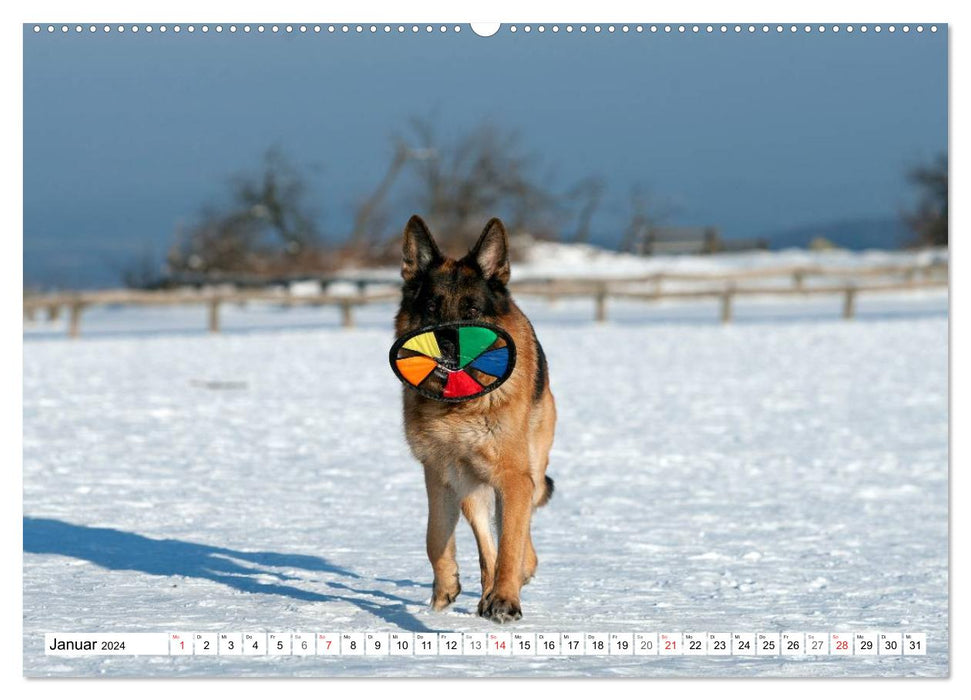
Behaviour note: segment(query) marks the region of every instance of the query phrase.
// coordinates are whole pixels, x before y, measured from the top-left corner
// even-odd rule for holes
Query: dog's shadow
[[[158,576],[179,576],[209,580],[252,594],[278,595],[308,602],[346,602],[404,630],[415,632],[435,632],[406,610],[408,605],[422,605],[423,601],[411,600],[377,589],[362,589],[354,582],[363,582],[362,576],[317,556],[268,552],[249,552],[172,539],[160,540],[116,529],[88,527],[53,519],[23,517],[23,549],[24,553],[61,555],[85,560],[107,569],[137,571]],[[292,583],[300,578],[271,570],[267,567],[302,570],[323,573],[342,580],[325,581],[327,587],[339,590],[342,594],[328,594],[302,589]]]

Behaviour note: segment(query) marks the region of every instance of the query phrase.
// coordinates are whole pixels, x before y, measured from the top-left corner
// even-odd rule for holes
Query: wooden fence
[[[510,286],[513,293],[520,296],[540,296],[552,301],[566,297],[585,297],[594,300],[596,322],[606,321],[608,298],[645,301],[720,299],[721,320],[726,323],[732,321],[734,301],[739,297],[752,296],[804,297],[826,295],[843,295],[842,316],[848,320],[854,317],[857,297],[862,294],[948,288],[948,263],[936,263],[928,265],[887,266],[863,268],[848,267],[794,266],[730,271],[722,273],[661,272],[639,277],[592,278],[538,278],[515,281]],[[56,320],[65,309],[69,315],[68,336],[79,338],[83,310],[98,305],[149,306],[200,305],[208,307],[208,330],[215,333],[220,331],[220,309],[223,304],[269,303],[284,306],[333,306],[341,309],[342,327],[349,328],[354,326],[354,309],[359,306],[399,300],[399,291],[367,289],[372,285],[389,286],[393,279],[363,278],[354,281],[358,294],[294,294],[279,288],[171,290],[163,291],[109,290],[24,296],[24,318],[34,319],[38,313],[45,312],[49,320]]]

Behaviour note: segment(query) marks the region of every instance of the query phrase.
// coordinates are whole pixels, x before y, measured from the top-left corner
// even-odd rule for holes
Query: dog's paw
[[[432,610],[439,611],[443,610],[456,601],[461,591],[461,586],[456,582],[454,588],[449,590],[441,590],[436,587],[433,592],[431,603]]]
[[[522,618],[522,612],[520,604],[518,600],[507,599],[494,594],[490,593],[483,596],[479,603],[478,610],[478,615],[485,618],[489,619],[498,624],[515,621]]]

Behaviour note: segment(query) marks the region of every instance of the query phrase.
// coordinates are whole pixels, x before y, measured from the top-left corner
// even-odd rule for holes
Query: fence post
[[[70,317],[68,333],[70,338],[75,339],[80,336],[80,322],[83,306],[81,302],[77,301],[71,303],[70,308]]]
[[[47,308],[47,320],[51,322],[57,321],[60,315],[61,307],[58,305],[52,305]]]
[[[852,285],[848,285],[845,291],[842,317],[847,320],[855,318],[855,306],[856,288]]]
[[[36,315],[36,310],[34,306],[28,306],[24,308],[24,315],[25,319],[29,322],[34,322]]]
[[[354,327],[354,323],[352,307],[350,300],[344,298],[341,303],[342,327],[346,329]]]
[[[208,329],[210,333],[220,333],[220,317],[219,313],[220,301],[218,298],[212,298],[208,304]]]
[[[606,291],[606,284],[601,283],[597,285],[595,294],[596,306],[595,318],[598,323],[602,323],[606,321],[606,300],[607,296]]]
[[[733,310],[732,306],[734,294],[734,286],[730,283],[726,285],[721,297],[721,322],[726,324],[731,322],[733,317]]]

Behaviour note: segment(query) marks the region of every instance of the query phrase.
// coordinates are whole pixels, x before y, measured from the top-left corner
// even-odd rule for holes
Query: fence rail
[[[607,321],[607,302],[609,298],[644,301],[719,299],[723,323],[732,321],[735,298],[742,296],[800,296],[843,295],[843,318],[854,318],[858,294],[900,292],[946,288],[948,284],[948,263],[936,262],[928,265],[893,265],[864,268],[852,267],[794,266],[740,270],[721,273],[694,273],[665,271],[633,277],[589,278],[532,278],[515,281],[509,286],[516,295],[539,296],[552,300],[564,297],[591,297],[595,304],[595,321]],[[284,306],[333,306],[341,309],[342,327],[354,326],[354,309],[359,306],[398,300],[401,294],[396,290],[367,291],[369,286],[378,284],[386,287],[395,280],[369,277],[339,279],[357,284],[358,294],[294,294],[283,288],[220,288],[181,290],[147,291],[121,289],[29,295],[23,298],[24,317],[33,320],[38,312],[45,311],[49,320],[56,320],[65,308],[69,314],[68,335],[73,338],[80,337],[81,316],[86,308],[101,305],[145,306],[200,305],[208,307],[208,327],[210,332],[220,332],[220,307],[224,304],[268,303]],[[752,285],[757,280],[773,283],[768,285]]]

